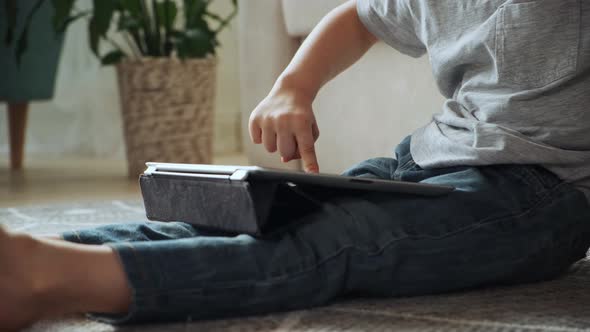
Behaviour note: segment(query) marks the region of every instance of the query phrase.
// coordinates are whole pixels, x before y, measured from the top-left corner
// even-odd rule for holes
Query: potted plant
[[[211,0],[94,0],[92,9],[88,11],[75,11],[74,0],[52,0],[56,13],[55,26],[63,30],[76,19],[88,18],[89,47],[104,65],[116,65],[122,109],[129,176],[134,178],[145,169],[145,162],[152,161],[198,163],[210,163],[212,158],[213,120],[216,74],[216,49],[219,45],[218,35],[229,23],[237,13],[237,0],[230,0],[233,9],[224,17],[210,11]]]

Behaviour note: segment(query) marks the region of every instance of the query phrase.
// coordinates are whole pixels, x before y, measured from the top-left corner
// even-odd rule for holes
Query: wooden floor
[[[9,170],[8,161],[0,161],[0,207],[10,207],[26,205],[58,203],[77,201],[82,201],[141,198],[137,179],[130,180],[126,174],[126,162],[121,160],[99,160],[63,159],[61,160],[36,160],[26,161],[25,169],[17,172]],[[213,163],[220,164],[247,165],[247,159],[243,154],[217,156]]]

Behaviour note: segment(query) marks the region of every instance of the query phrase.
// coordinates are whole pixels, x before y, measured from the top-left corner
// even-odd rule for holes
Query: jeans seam
[[[84,243],[84,242],[81,237],[79,232],[77,231],[79,230],[73,230],[72,232],[76,238],[79,242],[80,243]]]
[[[415,166],[415,163],[412,157],[410,155],[410,158],[404,163],[400,166],[393,172],[393,177],[391,177],[395,180],[399,180],[401,177],[402,173],[408,171],[409,169],[409,167],[406,169],[407,166],[412,163],[414,163]]]
[[[125,243],[121,243],[118,245],[126,246],[132,254],[133,259],[135,263],[134,265],[138,267],[137,271],[141,279],[142,284],[140,286],[144,291],[149,288],[144,283],[148,280],[147,276],[146,269],[143,259],[141,258],[133,244],[128,242],[123,242]]]
[[[415,161],[413,159],[410,155],[410,157],[405,163],[398,167],[399,172],[400,171],[405,171],[406,169],[404,168],[410,164],[411,163]]]

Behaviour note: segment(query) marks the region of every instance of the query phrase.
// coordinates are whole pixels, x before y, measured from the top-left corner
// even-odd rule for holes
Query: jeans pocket
[[[580,41],[581,11],[580,0],[545,1],[541,0],[513,0],[500,7],[498,14],[496,37],[496,54],[498,65],[498,77],[500,84],[526,89],[538,88],[565,77],[574,73],[577,67],[578,51]]]

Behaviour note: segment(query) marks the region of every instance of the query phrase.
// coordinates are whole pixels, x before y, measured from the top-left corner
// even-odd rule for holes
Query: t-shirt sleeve
[[[418,25],[406,0],[357,0],[357,11],[360,19],[369,31],[378,38],[399,51],[403,53],[418,58],[426,53],[426,48],[424,44],[420,39],[416,31]]]

